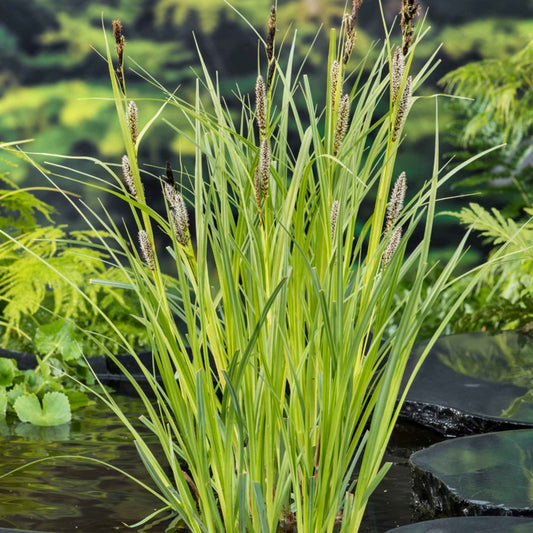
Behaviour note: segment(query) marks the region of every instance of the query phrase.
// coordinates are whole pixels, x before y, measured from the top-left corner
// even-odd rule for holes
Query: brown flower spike
[[[352,9],[351,14],[345,17],[345,47],[343,59],[343,64],[347,64],[351,55],[355,39],[356,32],[355,29],[356,24],[359,10],[364,0],[353,0]]]
[[[413,27],[413,20],[417,15],[420,8],[420,4],[414,0],[402,0],[401,19],[401,23],[403,46],[403,55],[406,56],[413,41],[413,36],[414,32]]]
[[[266,41],[267,49],[267,58],[269,67],[268,71],[267,82],[266,90],[269,91],[271,86],[274,74],[275,68],[276,63],[274,57],[274,49],[276,29],[276,7],[272,5],[268,22],[268,29]]]
[[[173,173],[172,168],[169,161],[166,161],[166,170],[164,179],[166,182],[168,184],[175,188],[176,184]]]
[[[112,23],[113,32],[115,39],[116,45],[116,49],[118,60],[118,64],[115,70],[116,75],[120,86],[123,93],[125,94],[125,87],[123,75],[123,57],[125,45],[125,40],[122,31],[123,26],[119,20],[114,20]]]

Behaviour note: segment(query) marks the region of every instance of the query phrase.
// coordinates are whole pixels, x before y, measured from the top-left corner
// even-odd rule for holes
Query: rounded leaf
[[[6,391],[4,388],[0,388],[0,420],[2,420],[5,418],[7,409],[8,399]]]
[[[12,385],[15,374],[16,366],[12,359],[4,358],[0,358],[0,386],[7,387]]]
[[[15,401],[14,406],[15,411],[21,421],[40,426],[54,426],[64,424],[71,421],[71,411],[69,402],[67,397],[64,393],[58,392],[48,392],[43,396],[42,407],[38,397],[34,394],[25,394],[21,396]]]

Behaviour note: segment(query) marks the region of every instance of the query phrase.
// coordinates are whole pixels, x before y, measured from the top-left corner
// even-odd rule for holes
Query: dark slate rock
[[[413,454],[410,461],[414,475],[413,488],[415,495],[415,504],[421,512],[431,517],[466,515],[533,516],[533,430],[525,429],[458,438],[442,442]]]
[[[469,333],[442,337],[434,345],[422,366],[409,392],[402,410],[402,416],[433,428],[448,436],[466,435],[501,430],[533,427],[533,338],[518,332],[508,331],[494,334],[488,333]],[[416,345],[407,367],[406,376],[410,374],[427,343]]]
[[[385,533],[490,533],[529,533],[533,531],[533,519],[514,517],[504,517],[493,516],[489,517],[471,517],[449,518],[421,522],[389,530]]]

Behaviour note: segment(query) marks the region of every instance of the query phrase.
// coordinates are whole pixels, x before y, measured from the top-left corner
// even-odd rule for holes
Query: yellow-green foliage
[[[438,37],[444,44],[444,53],[457,61],[467,55],[476,53],[484,57],[502,57],[514,52],[523,47],[524,43],[531,39],[533,28],[533,20],[529,19],[522,20],[512,19],[491,18],[478,20],[465,24],[446,27]]]
[[[525,214],[530,218],[517,222],[510,218],[505,219],[498,210],[493,208],[490,212],[479,205],[472,203],[468,208],[464,208],[458,213],[447,213],[458,218],[462,224],[471,227],[485,238],[487,243],[491,243],[498,248],[505,245],[507,252],[504,258],[496,263],[489,269],[479,285],[464,313],[457,324],[458,330],[503,329],[530,328],[533,324],[533,218],[533,209],[525,208]]]
[[[479,107],[478,112],[468,123],[464,131],[463,140],[467,142],[480,132],[489,122],[494,122],[503,135],[505,140],[510,138],[519,142],[528,133],[533,123],[533,33],[530,33],[525,46],[511,55],[501,57],[501,51],[495,58],[473,63],[469,63],[445,76],[442,81],[450,91],[476,99]]]
[[[1,257],[3,265],[0,281],[0,299],[7,302],[3,311],[4,319],[17,328],[24,314],[32,315],[38,311],[48,292],[51,291],[53,302],[52,313],[59,313],[66,318],[90,312],[84,299],[70,289],[66,279],[85,285],[87,294],[95,301],[99,290],[88,283],[90,278],[101,276],[105,269],[103,262],[103,254],[89,247],[79,246],[84,240],[81,235],[70,235],[74,239],[73,244],[66,246],[62,241],[67,238],[67,233],[62,226],[38,227],[19,236],[19,242],[32,252],[26,251],[7,242]],[[52,267],[52,271],[42,262],[45,258]]]
[[[47,85],[14,89],[6,91],[0,100],[0,131],[3,131],[8,139],[14,139],[31,137],[36,139],[25,148],[34,152],[49,152],[51,146],[57,147],[57,154],[72,154],[77,144],[83,142],[92,144],[97,154],[111,158],[120,155],[122,148],[119,127],[108,118],[115,106],[109,99],[98,97],[105,94],[105,85],[74,80]],[[147,118],[155,114],[161,103],[150,99],[154,94],[154,89],[140,86],[131,90],[131,98],[142,101],[139,121],[142,129]],[[168,143],[176,135],[165,125],[161,124],[152,133],[151,138],[145,149],[150,150],[161,150],[161,139]],[[0,161],[12,163],[9,175],[12,182],[20,183],[26,175],[27,167],[14,165],[16,157],[4,151],[0,156]],[[175,123],[181,124],[184,120],[175,113]]]
[[[95,43],[98,43],[101,32],[101,10],[99,16],[92,21],[84,16],[74,18],[66,13],[59,13],[57,17],[59,28],[45,33],[43,37],[43,44],[52,44],[66,43],[68,47],[68,53],[66,57],[65,66],[74,66],[85,59],[94,52]],[[169,63],[188,58],[190,54],[183,51],[181,43],[177,40],[158,42],[140,39],[134,42],[127,42],[129,54],[135,61],[143,65],[143,68],[150,72],[155,71],[160,72],[166,68]],[[134,67],[133,63],[129,66]]]
[[[8,186],[8,189],[0,189],[0,228],[7,231],[20,232],[27,231],[37,224],[36,215],[42,215],[46,220],[51,221],[50,217],[54,211],[53,207],[38,199],[32,194],[25,190],[17,189],[15,184],[4,175],[0,174],[0,184],[3,183]]]
[[[135,300],[129,292],[100,285],[91,285],[90,279],[95,278],[118,282],[126,281],[120,269],[107,269],[105,263],[108,255],[95,247],[94,243],[106,237],[105,232],[77,231],[67,232],[65,226],[39,225],[40,217],[50,222],[54,209],[34,196],[30,191],[19,188],[4,176],[0,177],[8,187],[0,190],[0,228],[4,233],[0,238],[0,324],[3,328],[3,346],[31,349],[29,342],[40,325],[58,319],[72,319],[79,327],[113,339],[112,331],[104,324],[100,323],[93,311],[92,303],[108,310],[121,324],[125,335],[132,344],[141,347],[146,345],[146,335],[138,329],[135,321],[130,318],[130,313],[135,307]],[[84,287],[85,293],[89,300],[81,297],[79,292],[70,290],[72,281]],[[86,344],[84,351],[93,353],[98,351],[97,347]],[[17,341],[18,337],[26,338],[22,345]],[[12,242],[11,237],[18,238],[18,244]]]
[[[510,218],[505,219],[497,209],[493,208],[490,212],[479,205],[475,203],[471,203],[468,208],[461,209],[458,213],[448,212],[447,214],[458,218],[462,224],[470,226],[477,231],[491,243],[495,246],[510,243],[510,247],[514,250],[526,250],[521,257],[525,257],[529,259],[533,259],[533,224],[531,220],[523,223],[518,223]],[[526,209],[526,214],[533,215],[533,209]]]

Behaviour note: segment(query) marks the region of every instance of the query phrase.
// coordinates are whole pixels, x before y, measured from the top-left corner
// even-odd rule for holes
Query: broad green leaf
[[[18,383],[16,385],[11,388],[7,391],[8,400],[8,404],[12,406],[18,398],[22,395],[23,395],[26,390],[24,386],[22,384]]]
[[[66,390],[65,393],[68,398],[71,410],[74,411],[76,410],[94,403],[94,402],[89,399],[88,395],[82,392],[73,390]]]
[[[42,403],[42,407],[38,397],[34,394],[26,394],[21,396],[15,401],[14,406],[17,415],[21,421],[40,426],[52,426],[64,424],[71,420],[71,412],[68,398],[64,393],[56,392],[50,392],[45,394]]]
[[[39,327],[36,332],[35,337],[35,344],[39,353],[44,355],[49,353],[55,351],[62,355],[65,361],[71,361],[79,358],[83,355],[75,334],[74,325],[70,320],[59,320]]]
[[[42,375],[38,374],[33,370],[27,370],[23,372],[24,378],[24,384],[26,385],[26,389],[30,392],[35,391],[40,388],[44,381]]]
[[[16,366],[15,362],[11,359],[5,358],[0,358],[0,386],[6,387],[12,385],[15,374]]]
[[[7,405],[8,399],[6,390],[3,388],[1,389],[0,390],[0,420],[6,419],[5,418],[7,409]]]

